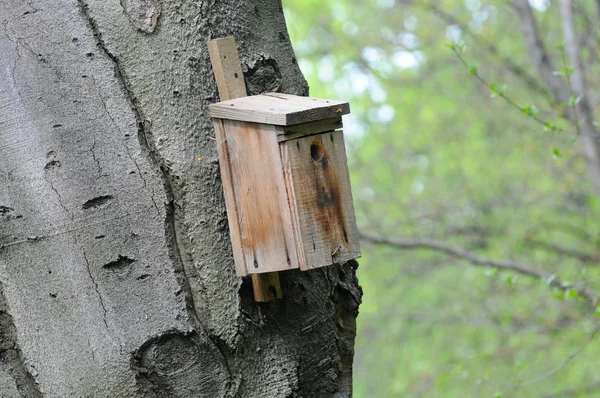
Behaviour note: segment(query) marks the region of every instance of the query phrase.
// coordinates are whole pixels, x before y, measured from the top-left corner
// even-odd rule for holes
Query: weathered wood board
[[[221,177],[224,189],[224,195],[226,206],[231,240],[236,271],[237,276],[243,276],[248,274],[245,264],[244,257],[242,250],[242,244],[240,226],[238,219],[238,211],[233,191],[233,180],[232,171],[229,162],[229,151],[226,132],[223,124],[223,120],[219,119],[213,119],[221,173]]]
[[[281,143],[281,155],[294,226],[300,268],[304,270],[347,261],[361,256],[355,218],[342,131],[333,131],[286,141]]]
[[[247,96],[247,92],[237,49],[237,45],[234,37],[227,37],[208,41],[208,48],[221,101]],[[242,251],[240,224],[231,220],[238,220],[237,210],[233,197],[232,190],[227,188],[232,186],[232,176],[228,158],[227,140],[222,122],[214,119],[216,139],[219,144],[219,157],[225,190],[225,196],[230,228],[236,272],[240,276],[247,274]],[[265,274],[252,274],[252,279],[255,301],[262,302],[283,298],[278,273],[267,273]]]
[[[208,48],[221,101],[244,97],[247,95],[245,83],[237,50],[235,39],[232,37],[227,37],[208,41]]]
[[[295,125],[325,119],[340,117],[350,112],[349,102],[344,101],[330,100],[275,93],[238,98],[209,105],[210,116],[214,118],[226,119],[285,126]]]
[[[230,185],[225,187],[228,212],[231,207],[230,224],[237,224],[240,228],[232,228],[232,235],[239,233],[239,238],[232,238],[232,244],[241,243],[241,250],[238,254],[243,265],[238,265],[236,269],[241,275],[287,270],[299,267],[295,246],[291,217],[279,148],[276,136],[275,126],[228,120],[217,120],[217,123],[222,123],[226,138],[222,151],[227,158],[230,175]]]
[[[342,117],[336,117],[312,122],[295,125],[287,126],[277,129],[277,137],[280,142],[298,138],[305,136],[317,134],[342,128]]]

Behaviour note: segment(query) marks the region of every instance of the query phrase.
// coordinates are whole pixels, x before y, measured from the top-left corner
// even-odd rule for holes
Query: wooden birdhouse
[[[307,270],[360,257],[360,251],[345,153],[341,116],[350,112],[348,102],[301,97],[274,93],[248,97],[235,40],[232,36],[208,41],[208,48],[221,102],[209,107],[214,124],[236,270],[239,277],[251,274],[255,301],[262,302],[283,298],[278,272],[296,268]]]
[[[210,105],[210,113],[214,123],[222,178],[237,274],[241,276],[295,269],[308,270],[361,257],[342,130],[342,115],[349,113],[348,102],[304,97],[275,93],[233,99]]]

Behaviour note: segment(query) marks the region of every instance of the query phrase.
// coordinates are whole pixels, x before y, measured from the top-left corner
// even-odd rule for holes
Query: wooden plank
[[[208,41],[208,48],[221,101],[247,96],[246,88],[237,49],[236,40],[232,37],[227,37]]]
[[[290,197],[292,216],[296,238],[298,250],[304,252],[298,255],[301,270],[305,270],[341,262],[360,257],[360,250],[345,150],[342,131],[334,131],[287,141],[281,143],[282,160],[284,167],[284,173]]]
[[[208,42],[208,48],[218,89],[221,101],[242,97],[247,95],[245,84],[235,40],[232,36],[225,38],[212,40]],[[276,298],[281,298],[281,288],[279,282],[279,278],[277,274],[269,275],[269,278],[261,277],[257,274],[252,274],[254,296],[256,301],[269,301],[265,298],[271,297],[270,294],[274,286],[277,293]],[[230,221],[230,229],[233,228],[240,238],[237,242],[236,237],[232,235],[232,240],[234,259],[238,275],[246,275],[248,271],[243,260],[243,256],[241,253],[241,234],[238,223],[232,225]],[[224,183],[224,190],[232,192],[233,186],[231,180],[228,185]],[[224,167],[220,156],[221,171]],[[226,137],[222,137],[222,142],[226,144]],[[228,160],[226,165],[228,171]]]
[[[278,273],[276,272],[269,272],[271,273],[254,274],[252,279],[253,283],[254,297],[256,302],[266,302],[277,299],[281,299],[283,296]]]
[[[219,119],[213,119],[219,160],[221,173],[221,178],[224,189],[224,195],[227,213],[231,240],[236,271],[237,276],[246,276],[248,272],[241,248],[242,247],[241,232],[238,217],[237,206],[233,192],[233,183],[232,174],[229,162],[229,151],[226,137],[226,133],[223,124],[223,120]]]
[[[345,101],[331,100],[296,96],[294,95],[270,93],[247,97],[238,98],[209,105],[209,112],[212,117],[226,119],[285,126],[293,125],[341,116],[350,112],[349,103]]]
[[[227,135],[227,142],[233,187],[233,194],[237,206],[242,246],[242,252],[247,271],[251,273],[259,273],[288,270],[299,267],[295,246],[292,224],[278,142],[276,138],[275,126],[227,120],[223,120],[223,125]]]
[[[336,117],[313,122],[306,123],[282,127],[277,129],[277,137],[279,142],[300,138],[304,136],[312,135],[343,128],[341,117]]]

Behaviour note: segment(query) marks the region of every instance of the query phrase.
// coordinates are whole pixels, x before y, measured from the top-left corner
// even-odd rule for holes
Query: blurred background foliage
[[[571,107],[555,99],[539,72],[524,39],[521,11],[511,1],[455,0],[393,1],[289,0],[283,1],[291,39],[302,70],[309,83],[311,96],[350,100],[352,113],[343,120],[358,224],[362,234],[428,243],[432,240],[467,250],[483,259],[522,264],[551,277],[541,278],[484,264],[475,267],[471,261],[420,245],[409,249],[364,241],[358,276],[365,293],[358,320],[354,377],[354,397],[600,397],[600,377],[597,366],[600,353],[600,337],[593,339],[599,321],[594,300],[585,300],[576,291],[600,292],[600,199],[588,176],[576,127],[565,118]],[[572,4],[592,113],[597,115],[600,77],[600,0],[579,0]],[[558,1],[530,0],[540,37],[560,79],[566,82],[572,66],[561,53],[563,19]],[[518,108],[501,98],[491,84],[517,104]],[[547,123],[546,128],[529,115]]]

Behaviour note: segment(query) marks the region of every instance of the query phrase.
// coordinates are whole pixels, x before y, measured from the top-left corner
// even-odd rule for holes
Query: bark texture
[[[218,100],[205,41],[233,34],[237,38],[250,94],[274,90],[295,94],[307,94],[308,88],[300,73],[290,45],[279,0],[181,1],[139,0],[1,0],[0,21],[0,396],[6,397],[350,397],[355,324],[361,293],[355,276],[356,262],[305,272],[281,273],[285,300],[263,304],[253,302],[250,283],[235,276],[212,127],[206,106]]]

